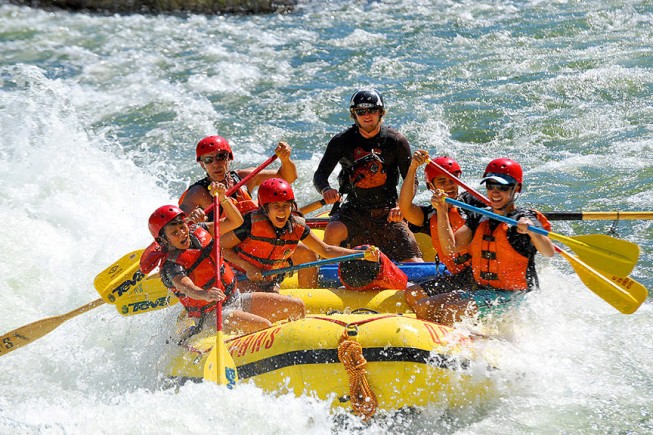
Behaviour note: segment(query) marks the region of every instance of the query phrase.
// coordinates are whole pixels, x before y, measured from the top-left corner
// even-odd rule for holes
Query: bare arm
[[[190,214],[194,209],[198,208],[205,209],[211,205],[212,201],[212,197],[208,191],[201,186],[196,185],[190,188],[185,195],[181,204],[180,203],[180,207],[185,213]]]
[[[193,299],[209,301],[221,301],[226,298],[225,294],[217,287],[213,287],[208,290],[205,290],[195,285],[189,277],[184,275],[178,275],[173,278],[172,281],[176,289]]]
[[[291,148],[286,142],[279,142],[275,152],[281,162],[281,166],[277,171],[271,170],[263,170],[251,178],[246,184],[247,187],[250,192],[266,180],[272,178],[282,178],[289,183],[294,182],[297,178],[297,172],[295,164],[291,159]],[[243,178],[250,174],[255,168],[246,168],[238,171],[238,175]]]
[[[543,256],[547,257],[551,257],[555,254],[555,249],[551,239],[546,236],[534,233],[528,231],[528,226],[532,226],[533,222],[529,218],[521,217],[518,222],[516,227],[518,233],[524,234],[528,234],[532,242],[535,247]]]
[[[421,208],[412,202],[416,193],[416,174],[417,170],[421,164],[425,163],[428,158],[428,153],[423,150],[417,150],[414,154],[402,185],[401,188],[398,202],[402,215],[412,224],[418,226],[422,226],[424,222],[425,217]]]
[[[326,244],[311,231],[308,236],[304,239],[302,241],[307,247],[319,255],[324,258],[334,258],[340,256],[353,254],[361,252],[360,250],[354,250],[334,245]],[[379,256],[377,247],[370,246],[366,251],[365,259],[372,261],[378,261]]]

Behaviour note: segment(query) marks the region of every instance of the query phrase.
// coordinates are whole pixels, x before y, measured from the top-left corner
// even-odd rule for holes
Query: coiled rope
[[[353,412],[359,416],[363,416],[364,421],[368,421],[376,412],[378,404],[376,396],[372,390],[366,377],[366,371],[365,367],[367,362],[362,353],[362,345],[352,338],[357,335],[357,331],[355,327],[351,328],[347,327],[343,333],[338,348],[338,358],[345,367],[349,381],[349,391]]]

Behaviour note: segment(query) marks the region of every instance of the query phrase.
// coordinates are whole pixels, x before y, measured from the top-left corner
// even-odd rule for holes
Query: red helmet
[[[453,159],[451,157],[441,156],[426,165],[424,172],[425,172],[425,177],[428,182],[430,182],[437,176],[446,174],[438,168],[432,163],[435,163],[445,169],[450,173],[456,176],[456,177],[460,177],[462,173],[462,170],[457,162]]]
[[[164,226],[171,222],[174,219],[179,216],[185,219],[186,215],[179,207],[172,205],[165,205],[156,209],[149,218],[148,223],[149,231],[156,240],[160,235],[160,233]]]
[[[208,136],[199,141],[196,147],[196,160],[199,161],[201,156],[208,153],[219,151],[225,151],[229,153],[229,160],[233,160],[233,153],[231,149],[229,144],[226,139],[220,136]]]
[[[521,166],[513,160],[506,158],[499,158],[493,160],[488,164],[481,180],[481,184],[489,180],[492,180],[504,185],[511,184],[522,184],[523,180],[523,172]]]
[[[259,207],[271,202],[283,202],[295,199],[294,193],[289,183],[283,179],[277,178],[271,178],[266,180],[259,186],[258,193],[258,199]]]

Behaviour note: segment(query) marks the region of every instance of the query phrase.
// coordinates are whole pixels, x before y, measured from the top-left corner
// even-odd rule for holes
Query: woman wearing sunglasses
[[[229,189],[252,172],[254,168],[235,170],[230,170],[230,162],[235,159],[232,150],[226,139],[220,136],[208,136],[199,141],[196,147],[196,160],[205,172],[207,176],[192,184],[182,195],[179,202],[181,209],[188,213],[198,207],[205,209],[212,204],[212,198],[207,187],[213,182],[223,183]],[[254,176],[243,186],[231,196],[236,202],[236,206],[242,214],[259,207],[252,198],[251,192],[264,181],[270,178],[282,178],[291,183],[297,179],[297,173],[295,165],[291,159],[291,148],[286,142],[279,142],[275,152],[281,162],[281,166],[277,171],[265,169]],[[208,217],[212,220],[212,216]]]
[[[314,175],[314,186],[328,204],[335,204],[331,212],[331,219],[325,230],[324,241],[329,244],[351,247],[361,245],[377,245],[392,261],[405,261],[420,262],[422,256],[414,236],[407,227],[397,203],[399,177],[405,178],[411,159],[411,151],[407,140],[401,133],[382,124],[386,109],[382,95],[376,89],[364,89],[356,92],[350,99],[349,112],[355,124],[331,139]],[[339,163],[341,168],[338,178],[339,190],[330,187],[329,177]],[[340,206],[341,195],[347,196]]]
[[[539,286],[534,259],[537,252],[547,257],[554,256],[554,247],[550,239],[527,231],[528,226],[535,226],[550,230],[550,224],[539,211],[515,207],[515,202],[521,191],[523,183],[523,172],[521,166],[511,159],[500,158],[491,161],[486,168],[480,184],[485,184],[488,198],[493,212],[517,220],[519,224],[514,227],[477,214],[469,214],[464,224],[454,231],[447,212],[448,204],[444,201],[448,194],[440,189],[434,193],[432,202],[439,216],[444,217],[438,220],[438,238],[444,252],[452,255],[465,249],[470,253],[473,278],[472,288],[463,288],[447,293],[435,295],[417,301],[414,308],[418,317],[451,325],[464,315],[485,314],[490,310],[496,312],[519,302],[528,291]]]

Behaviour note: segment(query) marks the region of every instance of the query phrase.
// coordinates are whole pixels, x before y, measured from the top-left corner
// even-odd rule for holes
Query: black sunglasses
[[[374,114],[378,113],[380,109],[378,108],[370,108],[366,109],[355,109],[353,110],[356,115],[359,116],[363,116],[369,113],[370,114]]]
[[[511,190],[514,186],[513,184],[505,185],[500,184],[498,183],[490,182],[486,182],[486,187],[488,191],[494,190],[498,190],[503,192],[507,192]]]
[[[224,161],[228,159],[230,154],[226,153],[219,153],[214,156],[207,156],[201,157],[201,161],[206,164],[211,164],[215,161]]]

